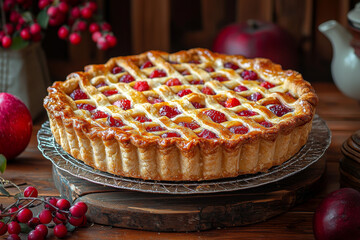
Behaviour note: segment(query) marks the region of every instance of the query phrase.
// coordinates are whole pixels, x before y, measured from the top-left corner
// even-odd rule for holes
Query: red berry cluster
[[[38,0],[38,9],[45,14],[39,14],[32,8],[32,0],[4,0],[3,8],[5,15],[5,20],[0,27],[0,43],[3,48],[9,48],[13,42],[13,38],[20,36],[25,41],[40,41],[42,37],[40,22],[35,16],[48,15],[47,24],[42,23],[42,26],[60,26],[58,30],[58,37],[62,39],[69,40],[71,44],[75,45],[81,43],[81,33],[88,30],[92,35],[92,39],[96,42],[99,49],[104,50],[113,47],[117,44],[117,40],[111,31],[111,24],[104,22],[99,22],[95,21],[98,7],[96,2],[92,0]]]
[[[0,212],[0,236],[8,233],[9,235],[7,239],[11,239],[13,240],[20,239],[19,234],[21,233],[22,229],[21,225],[25,225],[29,227],[30,231],[27,236],[29,240],[36,240],[45,239],[48,233],[48,228],[53,226],[53,233],[56,237],[61,238],[66,237],[70,225],[71,228],[85,226],[87,222],[85,214],[87,211],[87,205],[82,202],[78,202],[71,206],[70,202],[65,199],[58,199],[54,197],[51,197],[43,199],[38,197],[38,190],[31,186],[25,189],[23,193],[23,197],[18,198],[18,201]],[[34,216],[30,208],[35,205],[36,202],[40,202],[44,205],[44,209],[40,212],[38,216]]]

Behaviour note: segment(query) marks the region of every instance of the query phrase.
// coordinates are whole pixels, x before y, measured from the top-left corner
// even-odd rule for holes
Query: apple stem
[[[258,21],[257,21],[253,19],[248,19],[247,22],[248,26],[252,28],[252,29],[256,29],[255,30],[259,28],[259,24]]]

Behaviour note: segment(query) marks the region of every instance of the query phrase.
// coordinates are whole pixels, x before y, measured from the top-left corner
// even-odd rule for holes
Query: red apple
[[[320,240],[331,240],[354,239],[360,239],[360,192],[351,188],[342,188],[331,193],[320,203],[314,215],[313,227],[315,239]]]
[[[0,93],[0,154],[3,154],[7,159],[11,159],[15,157],[21,153],[26,147],[29,143],[32,131],[32,119],[30,113],[28,109],[22,101],[16,97],[8,93]]]
[[[297,62],[297,53],[294,41],[290,34],[277,25],[275,24],[254,20],[250,20],[243,23],[238,23],[227,26],[219,32],[214,42],[213,51],[226,54],[237,55],[242,55],[248,58],[262,57],[271,59],[274,62],[280,64],[285,68],[296,68]]]

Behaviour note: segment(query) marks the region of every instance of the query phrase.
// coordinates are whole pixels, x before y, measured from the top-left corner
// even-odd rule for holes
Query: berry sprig
[[[58,38],[67,40],[72,44],[76,45],[81,42],[83,33],[88,31],[92,34],[92,38],[99,49],[104,50],[113,47],[117,44],[117,40],[112,32],[110,23],[99,21],[100,18],[97,11],[98,7],[96,2],[92,0],[39,0],[34,8],[31,0],[0,0],[1,6],[0,45],[4,48],[20,49],[26,46],[31,42],[39,41],[43,39],[43,30],[49,26],[58,27]]]
[[[86,226],[87,220],[85,215],[87,211],[87,205],[83,202],[78,202],[71,206],[70,202],[66,199],[51,197],[39,198],[37,189],[35,187],[29,186],[21,193],[13,196],[18,200],[4,209],[0,204],[0,236],[8,233],[9,235],[7,239],[20,239],[19,235],[21,232],[28,233],[27,239],[34,240],[45,239],[48,233],[48,228],[53,227],[53,232],[56,237],[61,238],[65,237],[68,231],[73,231],[77,227]],[[38,216],[34,216],[31,208],[43,205],[44,209],[40,212]]]

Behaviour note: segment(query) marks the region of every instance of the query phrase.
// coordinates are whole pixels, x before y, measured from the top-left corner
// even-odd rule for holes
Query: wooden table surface
[[[340,149],[342,144],[351,134],[360,129],[360,103],[343,95],[332,83],[314,83],[313,85],[320,99],[317,112],[327,123],[332,132],[332,142],[325,155],[327,163],[324,185],[321,191],[308,201],[295,207],[288,212],[262,223],[241,227],[236,227],[221,229],[215,229],[201,232],[181,233],[166,233],[132,230],[99,225],[93,224],[86,228],[80,228],[70,235],[71,239],[278,239],[314,239],[312,228],[312,220],[315,209],[326,195],[340,187],[339,180],[339,160],[342,156]],[[52,179],[51,168],[51,163],[43,157],[37,147],[37,143],[36,134],[40,127],[41,121],[35,123],[32,139],[26,150],[16,159],[8,163],[7,169],[2,176],[16,183],[23,183],[22,188],[24,188],[28,185],[32,185],[38,188],[40,195],[47,196],[59,196],[59,193],[55,187]],[[10,203],[12,199],[0,198],[1,203],[5,205]]]

